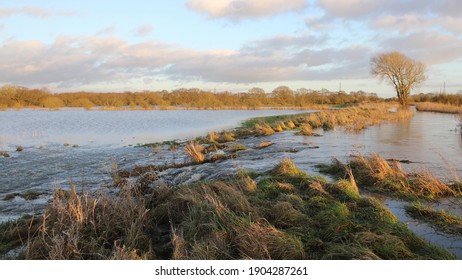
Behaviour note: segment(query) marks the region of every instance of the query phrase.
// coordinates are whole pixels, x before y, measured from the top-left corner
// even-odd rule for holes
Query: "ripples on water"
[[[61,145],[65,143],[77,144],[81,146],[86,145],[122,146],[199,136],[203,135],[209,131],[227,129],[237,126],[243,120],[253,117],[297,113],[302,111],[270,110],[225,110],[221,111],[207,110],[166,110],[104,111],[100,110],[88,111],[81,109],[66,109],[54,111],[25,109],[17,111],[12,110],[0,111],[0,150],[13,149],[15,145],[34,146],[57,144]]]

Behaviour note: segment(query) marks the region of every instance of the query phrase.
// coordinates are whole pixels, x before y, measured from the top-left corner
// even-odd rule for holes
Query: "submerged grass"
[[[435,210],[431,208],[420,203],[415,203],[406,207],[406,212],[412,217],[423,221],[431,224],[437,228],[437,229],[450,234],[458,235],[462,235],[462,217],[458,216],[442,211]]]
[[[462,194],[460,189],[444,183],[435,177],[430,172],[410,173],[406,173],[401,167],[400,163],[394,160],[389,162],[377,154],[373,154],[368,158],[359,153],[350,159],[348,164],[351,168],[354,175],[360,185],[371,190],[388,194],[407,199],[428,199],[432,200],[441,198],[459,196]]]
[[[359,153],[357,153],[351,156],[347,164],[342,163],[335,158],[331,164],[323,164],[317,165],[318,169],[322,172],[334,175],[338,178],[354,176],[361,187],[370,191],[381,193],[404,199],[413,200],[421,199],[432,200],[436,200],[448,197],[458,197],[462,195],[462,189],[459,182],[451,184],[446,184],[427,171],[408,173],[403,170],[399,161],[391,159],[387,160],[377,154],[373,154],[367,157]]]
[[[289,129],[299,129],[299,134],[308,136],[319,135],[312,131],[320,128],[326,131],[334,129],[337,127],[343,127],[348,131],[359,131],[368,127],[374,125],[387,121],[397,121],[410,118],[413,114],[411,110],[403,108],[396,110],[392,110],[394,104],[379,103],[377,104],[363,104],[336,110],[324,110],[317,112],[289,115],[275,116],[254,118],[244,122],[240,128],[236,129],[236,133],[237,137],[246,137],[251,135],[260,136],[266,136]]]

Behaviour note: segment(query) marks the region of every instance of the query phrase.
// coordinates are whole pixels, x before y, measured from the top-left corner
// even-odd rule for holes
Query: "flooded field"
[[[182,163],[188,160],[184,150],[169,151],[167,145],[154,148],[129,146],[134,144],[205,135],[209,130],[221,130],[235,126],[242,120],[259,115],[281,114],[294,112],[240,111],[149,111],[149,117],[136,121],[139,111],[114,112],[85,112],[81,115],[110,113],[117,117],[116,126],[105,120],[99,120],[94,116],[84,121],[94,124],[88,127],[84,124],[65,129],[61,135],[57,127],[64,126],[56,115],[64,112],[20,111],[16,112],[1,112],[3,129],[1,149],[9,153],[10,157],[0,157],[1,172],[0,183],[0,221],[17,218],[26,213],[39,213],[49,200],[54,189],[59,187],[68,188],[73,181],[78,189],[98,190],[111,182],[114,168],[129,169],[139,165],[154,165]],[[419,171],[428,169],[443,181],[451,181],[456,176],[462,179],[462,142],[460,131],[455,131],[458,121],[454,116],[430,113],[416,113],[413,119],[371,127],[358,133],[346,133],[341,128],[326,132],[318,131],[323,136],[297,136],[293,130],[262,137],[252,137],[236,141],[248,148],[238,153],[238,157],[229,160],[165,170],[157,175],[168,185],[177,186],[203,180],[223,178],[243,169],[260,172],[269,170],[284,158],[289,158],[301,169],[311,175],[320,175],[315,165],[329,162],[335,157],[344,162],[352,153],[359,152],[364,154],[379,153],[385,158],[410,161],[402,166],[409,171]],[[405,203],[384,198],[383,202],[401,220],[417,233],[432,242],[448,248],[462,259],[461,240],[435,232],[430,226],[412,220],[404,211]],[[40,133],[30,133],[19,121],[16,130],[13,125],[15,114],[18,118],[24,113]],[[456,208],[454,212],[460,211],[456,202],[438,206],[444,209]],[[269,141],[275,144],[263,149],[258,147],[262,141]],[[163,114],[175,114],[175,120],[167,123]],[[24,145],[24,151],[14,152],[16,143]],[[27,192],[39,195],[35,199],[27,200]],[[35,123],[35,119],[48,118],[46,114],[53,115],[48,122],[43,119]],[[193,120],[196,113],[205,121]],[[12,193],[14,198],[4,199]],[[4,122],[6,115],[11,122]],[[63,111],[75,115],[75,111]],[[73,116],[75,122],[79,120],[78,116]],[[45,123],[44,128],[40,128],[41,123]],[[37,117],[31,116],[37,112]]]

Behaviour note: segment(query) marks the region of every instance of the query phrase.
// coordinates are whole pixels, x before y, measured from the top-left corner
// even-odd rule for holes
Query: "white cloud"
[[[15,8],[0,8],[0,18],[3,17],[7,17],[17,15],[24,15],[32,17],[45,18],[53,17],[54,16],[71,16],[75,15],[75,13],[70,11],[55,11],[35,6],[23,6],[25,7]]]
[[[408,35],[386,39],[380,44],[383,46],[389,51],[393,50],[397,50],[407,54],[429,65],[449,63],[462,58],[462,39],[456,36],[443,34],[433,31],[427,32],[425,31],[409,33]]]
[[[306,6],[305,0],[223,0],[219,1],[213,0],[188,0],[186,4],[192,10],[205,14],[211,18],[226,18],[234,20],[250,19],[255,18],[268,17],[287,12],[294,11],[302,11]]]
[[[112,25],[112,26],[107,27],[100,30],[96,33],[97,35],[108,34],[114,33],[116,30],[117,29],[116,26]]]
[[[355,17],[368,14],[375,12],[382,6],[388,2],[393,2],[393,0],[344,0],[340,1],[336,0],[319,0],[319,5],[327,12],[328,16],[343,17]]]
[[[44,44],[38,41],[9,41],[0,46],[0,71],[1,83],[13,83],[25,85],[43,85],[52,84],[60,86],[85,85],[96,83],[129,82],[134,80],[154,78],[158,76],[167,77],[171,80],[186,81],[197,80],[205,82],[243,83],[260,82],[271,82],[313,79],[336,79],[341,75],[345,77],[363,77],[367,72],[368,59],[370,50],[365,47],[352,46],[344,49],[321,48],[316,45],[326,39],[307,36],[281,36],[250,42],[240,50],[219,49],[200,51],[154,41],[148,41],[140,43],[130,43],[117,37],[101,37],[93,36],[80,38],[60,36],[51,44]],[[261,51],[258,46],[266,45],[265,51]]]
[[[139,26],[135,31],[135,34],[138,36],[146,36],[150,34],[153,30],[153,26],[149,24]]]

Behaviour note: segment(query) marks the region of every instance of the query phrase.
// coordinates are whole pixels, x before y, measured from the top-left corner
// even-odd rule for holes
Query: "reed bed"
[[[458,114],[462,114],[462,107],[453,105],[440,103],[430,102],[418,102],[420,103],[415,103],[416,109],[419,111],[436,112],[441,113]]]

